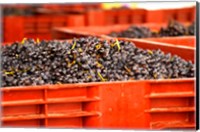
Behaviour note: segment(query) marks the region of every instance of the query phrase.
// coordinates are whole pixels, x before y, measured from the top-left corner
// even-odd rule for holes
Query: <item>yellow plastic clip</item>
[[[22,38],[24,39],[20,42],[23,44],[24,44],[25,40],[27,40],[27,38]]]
[[[75,41],[71,49],[74,49],[76,45],[76,41]]]
[[[100,77],[102,81],[106,81],[106,78],[105,80],[99,72],[97,72],[99,77]]]

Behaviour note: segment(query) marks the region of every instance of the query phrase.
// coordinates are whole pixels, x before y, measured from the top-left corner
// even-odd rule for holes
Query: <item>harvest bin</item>
[[[187,79],[177,79],[155,80],[145,80],[141,81],[133,80],[129,81],[113,82],[86,83],[74,84],[68,84],[35,86],[11,87],[1,88],[2,96],[2,126],[17,127],[46,127],[51,128],[55,127],[60,128],[88,128],[137,129],[165,129],[184,128],[195,129],[195,121],[194,117],[195,113],[194,102],[195,93],[194,88],[194,84],[195,78],[189,78]],[[170,52],[173,54],[177,54],[187,60],[194,61],[194,55],[195,49],[175,46],[161,45],[145,41],[135,39],[134,42],[136,46],[146,49],[151,49],[156,47],[166,52]]]
[[[91,83],[79,84],[53,85],[18,87],[5,88],[1,89],[3,93],[3,100],[2,104],[3,108],[2,126],[23,127],[51,127],[90,128],[102,128],[147,129],[156,129],[179,128],[195,128],[194,117],[194,79],[177,79],[175,80],[145,81],[135,81],[104,83]]]
[[[131,25],[129,24],[124,24],[126,25],[122,25],[104,26],[98,26],[80,27],[57,27],[53,28],[52,34],[52,38],[57,39],[71,39],[75,37],[79,37],[94,36],[104,37],[108,38],[112,38],[113,37],[106,35],[114,31],[118,32],[126,29]],[[168,44],[179,45],[191,47],[195,47],[195,36],[177,36],[175,37],[166,37],[148,38],[142,38],[145,40],[149,40],[157,42],[160,42]],[[165,27],[168,25],[164,24],[159,24],[150,23],[146,24],[138,24],[138,26],[142,26],[150,28],[152,30],[158,31],[161,27]],[[132,39],[134,38],[129,38]]]
[[[195,43],[196,37],[194,36],[182,36],[178,37],[168,37],[154,38],[146,38],[143,40],[148,40],[157,42],[161,42],[175,45],[179,45],[191,47],[196,47],[196,41]]]
[[[68,14],[64,15],[56,14],[58,15],[53,14],[55,15],[48,15],[28,16],[6,16],[3,18],[4,22],[3,24],[4,30],[3,28],[4,33],[3,42],[21,41],[24,37],[29,38],[36,38],[50,40],[51,38],[51,32],[53,27],[58,26],[72,26],[70,27],[79,26],[85,26],[85,18],[84,14]],[[13,32],[17,32],[17,35]]]
[[[52,38],[57,39],[71,39],[75,36],[76,37],[89,36],[93,35],[94,36],[106,36],[113,31],[121,31],[126,29],[130,26],[132,26],[129,24],[124,24],[122,25],[103,26],[97,26],[79,27],[54,27],[52,33]],[[148,23],[146,24],[136,24],[134,25],[141,26],[142,26],[150,28],[152,30],[158,30],[162,27],[168,26],[164,23],[162,24]]]

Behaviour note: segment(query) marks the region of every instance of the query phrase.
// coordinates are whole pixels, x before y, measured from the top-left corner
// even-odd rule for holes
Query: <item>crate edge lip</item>
[[[48,84],[44,85],[28,86],[19,86],[5,87],[1,87],[0,91],[3,92],[13,91],[18,90],[22,91],[25,90],[37,90],[52,89],[69,88],[77,88],[92,87],[105,85],[114,84],[119,84],[136,83],[149,83],[153,84],[158,83],[175,83],[190,82],[194,82],[196,80],[195,77],[193,78],[186,78],[172,79],[168,79],[152,80],[137,80],[121,81],[105,82],[98,82],[82,83],[66,84],[54,84],[52,85]]]

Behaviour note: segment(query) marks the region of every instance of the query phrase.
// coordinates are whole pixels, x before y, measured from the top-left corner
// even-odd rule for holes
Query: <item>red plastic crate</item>
[[[195,127],[194,120],[190,120],[192,117],[191,113],[194,113],[194,105],[187,103],[194,101],[194,83],[191,79],[185,80],[173,80],[151,81],[135,81],[123,83],[111,83],[100,86],[100,95],[102,99],[99,103],[100,104],[94,103],[85,108],[88,109],[93,109],[102,111],[101,118],[95,117],[86,118],[85,125],[86,127],[99,128],[107,128],[130,129],[165,129],[169,128],[172,129],[178,127],[183,129],[189,127]]]
[[[169,22],[167,21],[166,21],[165,17],[166,17],[165,13],[167,13],[162,10],[147,10],[146,13],[146,22],[151,23],[158,23]],[[167,17],[170,17],[168,14]],[[156,20],[155,18],[156,16]]]
[[[103,11],[105,12],[105,24],[108,25],[113,25],[118,23],[118,15],[117,10],[107,10]]]
[[[188,8],[185,8],[177,9],[177,20],[181,22],[190,22],[194,21],[194,17],[195,13],[193,9],[195,7],[190,8],[192,7]]]
[[[52,20],[50,16],[37,16],[36,19],[36,23],[37,21],[36,26],[36,32],[39,33],[46,33],[50,32],[51,28],[51,22]]]
[[[138,81],[95,83],[80,84],[52,85],[30,87],[2,88],[3,94],[2,111],[3,115],[1,119],[3,121],[2,126],[34,127],[81,128],[100,128],[148,129],[160,129],[178,127],[184,128],[189,126],[194,128],[195,126],[194,117],[192,117],[192,113],[194,113],[194,103],[188,103],[194,101],[194,79],[177,79],[175,80]],[[10,99],[9,95],[12,95],[13,98]],[[27,97],[32,94],[32,97]],[[18,93],[21,93],[20,97]],[[33,95],[38,95],[34,97]]]
[[[3,41],[5,42],[9,42],[16,41],[24,37],[24,33],[23,26],[24,21],[23,17],[19,16],[5,16],[3,19],[3,37],[4,35]]]
[[[85,16],[85,20],[86,26],[101,26],[105,25],[105,19],[104,21],[105,14],[103,10],[99,9],[100,10],[94,9],[92,10],[90,10],[86,11]],[[98,16],[98,20],[97,18]]]
[[[3,22],[3,33],[4,37],[3,40],[4,42],[21,41],[24,37],[28,38],[32,38],[47,39],[47,40],[51,39],[51,36],[52,28],[58,26],[85,26],[85,21],[84,14],[72,14],[67,15],[46,15],[30,16],[26,16],[22,17],[18,16],[9,16],[4,17]],[[17,35],[16,33],[17,31]]]
[[[85,18],[84,14],[70,14],[68,15],[67,15],[66,19],[67,17],[66,21],[67,19],[67,25],[65,26],[77,27],[81,26],[85,26]]]
[[[85,7],[83,8],[88,9],[101,9],[102,8],[101,3],[87,3],[82,5]]]
[[[131,11],[132,15],[132,20],[130,24],[140,24],[148,22],[146,20],[147,14],[147,10],[143,9],[134,9]]]
[[[188,61],[191,60],[194,64],[195,60],[196,48],[192,47],[188,47],[184,46],[176,45],[165,43],[157,42],[148,40],[138,39],[121,38],[117,38],[120,40],[122,40],[134,42],[136,46],[140,47],[140,48],[153,50],[154,49],[159,49],[166,53],[171,53],[173,55],[177,55]],[[109,39],[108,36],[107,39]]]
[[[105,23],[106,25],[123,24],[134,24],[145,23],[146,21],[146,10],[144,9],[115,9],[111,10],[105,10]]]
[[[94,36],[109,38],[113,38],[107,35],[113,31],[114,31],[118,32],[126,29],[131,25],[114,25],[112,26],[97,26],[79,27],[64,27],[56,28],[56,26],[53,30],[53,36],[51,36],[55,39],[71,39],[75,37],[79,37]],[[143,38],[144,40],[148,40],[158,42],[167,44],[171,45],[184,46],[191,47],[195,47],[195,37],[193,36],[182,36],[178,37],[168,37],[150,38]],[[138,24],[138,26],[142,26],[150,28],[152,30],[158,31],[161,27],[165,27],[168,25],[164,24],[154,24],[149,23],[147,24]],[[131,37],[130,39],[132,39]]]
[[[164,9],[163,11],[162,9],[163,15],[163,17],[161,19],[164,21],[162,22],[166,22],[166,23],[170,21],[168,20],[177,20],[177,9]],[[155,18],[158,19],[160,18]]]
[[[59,10],[60,9],[60,5],[58,4],[43,4],[42,7],[48,9],[55,10]]]
[[[196,41],[195,41],[196,39],[195,38],[197,37],[193,36],[186,36],[182,37],[165,37],[161,38],[163,37],[159,38],[145,38],[145,40],[149,40],[157,42],[161,42],[169,44],[178,45],[192,47],[196,47]]]
[[[195,21],[196,19],[196,7],[193,7],[191,10],[191,21]]]
[[[53,34],[54,34],[53,38],[58,39],[72,39],[75,35],[75,37],[84,36],[88,36],[92,35],[99,36],[108,36],[105,34],[108,34],[113,31],[121,31],[126,29],[131,25],[129,24],[125,24],[127,25],[122,25],[98,26],[79,27],[55,27],[53,30]],[[147,27],[153,30],[158,30],[162,27],[164,27],[167,25],[165,24],[160,24],[149,23],[145,24],[137,24],[135,25]]]
[[[25,34],[34,33],[36,32],[36,26],[37,22],[36,17],[32,16],[26,16],[28,17],[24,17],[24,29],[23,27],[24,31]]]
[[[118,19],[118,24],[127,24],[132,23],[132,18],[131,20],[132,16],[132,10],[130,9],[119,9],[118,11],[117,9]]]
[[[69,84],[51,85],[36,86],[14,87],[1,88],[2,96],[2,104],[1,102],[3,116],[1,118],[2,122],[2,126],[33,127],[46,127],[50,128],[54,127],[61,128],[96,128],[129,129],[170,129],[179,128],[183,129],[186,128],[195,129],[195,123],[194,117],[195,113],[194,102],[195,93],[194,86],[195,88],[194,78],[189,78],[187,79],[168,79],[162,80],[124,81],[92,83]],[[174,46],[162,45],[148,41],[134,39],[131,39],[138,47],[146,49],[152,49],[159,48],[165,52],[169,52],[180,55],[183,58],[189,60],[194,61],[194,49],[186,48],[182,48]]]
[[[75,4],[70,4],[66,5],[69,6],[71,10],[76,11],[83,11],[84,9],[84,5],[82,4],[77,3]],[[65,5],[64,7],[66,7]],[[69,9],[69,11],[70,11],[70,10]]]
[[[58,26],[66,26],[67,24],[67,16],[65,15],[55,15],[51,17],[52,21],[51,25],[52,23],[51,27],[52,26],[51,28]]]

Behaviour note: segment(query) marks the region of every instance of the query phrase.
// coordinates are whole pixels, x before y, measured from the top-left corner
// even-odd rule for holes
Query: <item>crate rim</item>
[[[184,78],[172,79],[168,79],[148,80],[134,80],[120,81],[104,82],[95,82],[83,83],[65,84],[47,84],[43,85],[29,86],[17,86],[5,87],[1,87],[0,91],[5,92],[7,92],[17,90],[35,90],[52,89],[69,88],[75,88],[88,87],[97,86],[113,84],[117,84],[138,83],[175,83],[188,82],[192,82],[196,80],[196,78],[194,77],[192,78]]]

